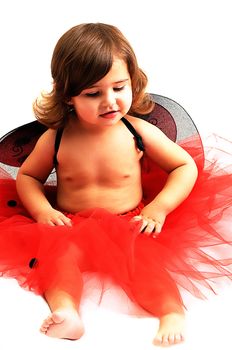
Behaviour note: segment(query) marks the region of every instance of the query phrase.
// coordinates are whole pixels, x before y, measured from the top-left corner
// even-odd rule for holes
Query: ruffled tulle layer
[[[206,160],[203,167],[203,157],[199,138],[182,142],[182,146],[194,157],[199,169],[199,177],[191,194],[182,204],[167,217],[162,233],[155,239],[139,233],[140,222],[130,222],[131,218],[140,212],[141,206],[124,215],[116,215],[100,208],[96,208],[70,215],[73,223],[72,227],[52,227],[35,223],[26,212],[20,202],[15,189],[15,181],[7,176],[6,172],[2,172],[0,184],[0,272],[3,276],[16,278],[22,287],[41,295],[48,289],[58,286],[75,297],[77,292],[75,282],[85,270],[109,276],[126,291],[129,296],[155,315],[160,315],[170,311],[170,305],[183,305],[180,291],[185,290],[202,299],[208,290],[216,292],[218,282],[225,278],[232,281],[232,230],[231,225],[232,209],[232,173],[230,168],[232,153],[227,151],[232,145],[226,141],[227,152],[221,152],[218,148],[210,149],[210,159]],[[143,163],[144,203],[149,202],[162,187],[167,176],[146,158]]]

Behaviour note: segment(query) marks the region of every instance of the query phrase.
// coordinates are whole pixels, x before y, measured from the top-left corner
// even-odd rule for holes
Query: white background
[[[1,2],[0,9],[0,137],[17,126],[33,120],[32,103],[41,90],[49,88],[51,83],[50,70],[50,61],[54,45],[61,35],[72,26],[82,22],[105,22],[118,26],[130,41],[137,55],[139,63],[150,79],[148,91],[170,97],[180,103],[190,114],[203,136],[214,132],[231,139],[231,92],[232,73],[231,64],[232,60],[231,45],[232,26],[230,1],[184,0],[114,0],[81,0],[40,0],[9,0]],[[29,293],[22,291],[11,281],[1,280],[0,317],[0,349],[12,349],[16,341],[20,349],[88,349],[151,349],[150,342],[157,326],[153,319],[137,319],[112,311],[107,311],[87,302],[84,313],[89,330],[83,340],[78,343],[51,339],[38,334],[37,329],[42,318],[46,316],[48,311],[42,300]],[[189,314],[189,339],[182,349],[194,350],[198,348],[228,350],[232,348],[231,329],[232,294],[228,286],[220,296],[205,303],[197,302]]]

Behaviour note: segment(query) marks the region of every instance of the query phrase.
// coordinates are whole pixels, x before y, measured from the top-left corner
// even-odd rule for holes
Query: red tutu
[[[161,315],[170,311],[168,301],[175,301],[178,306],[184,304],[180,295],[185,290],[197,297],[203,298],[207,293],[207,289],[216,292],[218,282],[223,278],[232,279],[231,269],[232,259],[232,231],[230,222],[232,211],[232,173],[230,167],[231,161],[223,157],[231,157],[232,152],[224,152],[210,148],[210,158],[206,155],[205,164],[199,137],[185,141],[180,144],[194,157],[199,169],[199,175],[196,185],[187,199],[175,210],[167,218],[161,234],[156,239],[139,233],[140,222],[130,222],[131,218],[140,212],[141,206],[129,213],[122,215],[116,215],[98,207],[80,212],[75,215],[66,214],[72,219],[73,227],[59,226],[53,227],[36,223],[30,217],[21,204],[15,190],[15,181],[2,170],[0,186],[0,271],[3,276],[16,278],[22,287],[42,295],[48,288],[58,285],[75,297],[76,287],[73,283],[74,274],[87,271],[109,276],[126,291],[129,296],[155,315]],[[162,187],[167,175],[157,168],[152,162],[145,158],[142,163],[142,174],[144,189],[144,204],[150,201]],[[224,161],[225,167],[219,164],[220,159]],[[227,146],[231,148],[231,143],[227,142]]]

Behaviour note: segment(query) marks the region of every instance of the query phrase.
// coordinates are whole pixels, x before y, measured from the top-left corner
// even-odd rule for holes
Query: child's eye
[[[89,92],[85,93],[85,96],[88,97],[94,97],[92,98],[100,96],[101,92],[99,91],[95,91],[97,92]],[[124,86],[116,87],[115,87],[112,89],[116,92],[121,91],[125,88],[125,84]]]
[[[100,93],[98,92],[95,92],[91,93],[86,93],[85,95],[88,97],[95,97],[99,96]]]
[[[125,87],[126,86],[122,86],[120,87],[116,87],[115,86],[114,91],[120,91],[124,89]]]

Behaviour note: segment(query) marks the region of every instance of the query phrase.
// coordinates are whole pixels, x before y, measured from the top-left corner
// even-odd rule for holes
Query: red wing
[[[20,166],[30,153],[34,147],[38,139],[47,129],[46,127],[36,121],[34,121],[16,128],[5,135],[0,139],[0,162],[4,164],[16,167],[20,167]]]

